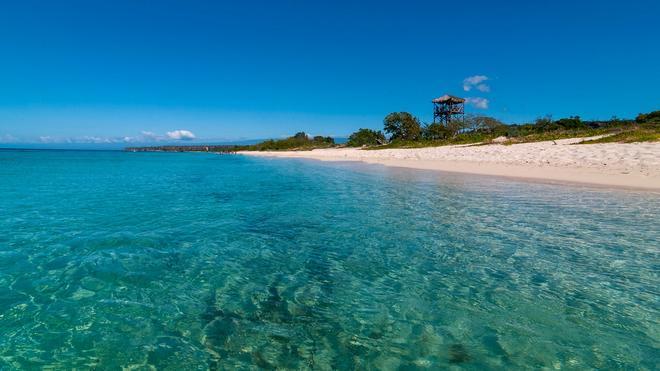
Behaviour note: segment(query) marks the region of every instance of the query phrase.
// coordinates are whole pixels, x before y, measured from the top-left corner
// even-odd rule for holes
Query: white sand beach
[[[660,190],[660,143],[635,143],[627,144],[617,143],[577,145],[583,138],[509,145],[493,144],[476,146],[472,145],[465,145],[404,149],[367,150],[355,148],[337,148],[300,151],[240,152],[245,155],[258,156],[314,159],[325,161],[360,161],[388,166],[522,178],[551,181],[582,183],[597,185],[652,190]]]

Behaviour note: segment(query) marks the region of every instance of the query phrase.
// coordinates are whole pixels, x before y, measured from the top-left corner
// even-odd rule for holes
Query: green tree
[[[394,112],[387,115],[384,120],[384,131],[391,135],[391,140],[419,140],[421,136],[421,128],[419,120],[408,112]]]
[[[481,132],[488,133],[494,133],[502,130],[505,125],[500,121],[492,117],[487,116],[467,115],[465,118],[464,128],[469,131]]]
[[[297,132],[292,138],[299,140],[307,140],[308,138],[307,134],[304,132]]]
[[[427,140],[441,140],[446,139],[450,137],[454,134],[449,128],[439,123],[432,123],[434,124],[429,124],[424,127],[422,131],[422,137]]]
[[[641,113],[636,117],[635,121],[640,124],[645,123],[660,123],[660,111],[654,111],[646,114],[641,114]]]
[[[451,136],[455,136],[461,132],[465,130],[465,122],[461,120],[452,120],[447,124],[447,128]]]
[[[563,118],[556,121],[556,123],[560,128],[569,129],[573,129],[585,127],[586,125],[580,118],[579,116],[572,116],[568,118]]]
[[[334,139],[331,137],[316,136],[313,138],[313,142],[317,143],[334,144]]]
[[[481,116],[479,121],[480,129],[485,131],[489,133],[494,133],[505,129],[505,124],[497,119],[487,116]]]
[[[330,137],[316,136],[314,138],[310,138],[305,132],[297,132],[294,136],[283,139],[276,140],[270,139],[254,145],[250,146],[250,149],[255,150],[274,150],[297,149],[328,148],[334,145],[334,139]]]
[[[348,139],[347,146],[351,147],[355,147],[366,146],[384,144],[386,141],[384,134],[380,131],[371,130],[371,129],[362,128],[357,131],[351,134]]]
[[[543,132],[553,130],[555,130],[559,128],[553,120],[551,115],[545,115],[547,116],[540,117],[535,120],[534,125],[534,129],[538,132]]]

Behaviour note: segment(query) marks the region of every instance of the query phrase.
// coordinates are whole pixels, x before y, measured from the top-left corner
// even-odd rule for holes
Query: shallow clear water
[[[198,154],[41,151],[0,151],[0,369],[49,367],[61,368],[206,369],[265,368],[312,369],[562,368],[569,369],[656,369],[660,356],[659,275],[660,198],[658,194],[518,182],[486,177],[442,174],[364,166]]]

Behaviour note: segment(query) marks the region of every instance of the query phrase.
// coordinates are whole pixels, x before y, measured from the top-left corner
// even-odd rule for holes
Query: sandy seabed
[[[507,145],[496,144],[482,145],[465,145],[402,149],[367,150],[356,148],[342,148],[320,149],[309,151],[284,151],[240,152],[246,155],[271,157],[302,158],[330,161],[358,161],[397,167],[511,177],[551,181],[582,183],[605,186],[641,189],[660,191],[660,143],[615,143],[580,145],[575,144],[590,138],[576,138],[563,140]]]

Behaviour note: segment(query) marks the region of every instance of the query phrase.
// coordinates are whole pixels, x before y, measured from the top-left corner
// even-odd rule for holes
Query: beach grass
[[[510,145],[558,140],[575,138],[602,137],[583,141],[582,144],[651,142],[660,141],[660,126],[654,125],[643,126],[639,125],[633,125],[628,128],[617,127],[603,128],[586,128],[551,131],[511,137],[498,141],[496,135],[481,133],[470,133],[460,134],[453,138],[442,140],[394,141],[385,145],[368,147],[369,150],[394,149],[436,147],[452,145],[482,145],[495,144]]]
[[[453,145],[478,145],[499,144],[508,145],[537,142],[556,140],[574,138],[581,138],[602,135],[607,135],[613,131],[606,129],[591,129],[589,130],[572,130],[537,133],[523,136],[511,137],[507,137],[505,141],[496,142],[497,135],[481,133],[472,133],[460,134],[453,138],[442,140],[395,141],[385,145],[369,147],[365,149],[371,150],[375,150],[399,148],[416,148],[435,147]]]
[[[660,141],[660,128],[656,127],[641,127],[631,130],[627,130],[611,135],[599,138],[598,139],[586,140],[580,143],[581,144],[615,143],[626,143],[649,142],[655,142]]]
[[[511,145],[516,144],[549,141],[576,138],[583,138],[604,135],[611,135],[614,130],[612,129],[601,128],[599,129],[585,129],[563,130],[550,132],[536,133],[523,136],[506,138],[508,139],[500,144],[507,145]]]
[[[466,133],[464,134],[459,134],[455,137],[441,140],[396,140],[384,145],[368,147],[364,149],[371,150],[375,150],[399,148],[415,148],[434,147],[450,145],[462,145],[486,143],[494,139],[493,135],[482,133]]]

